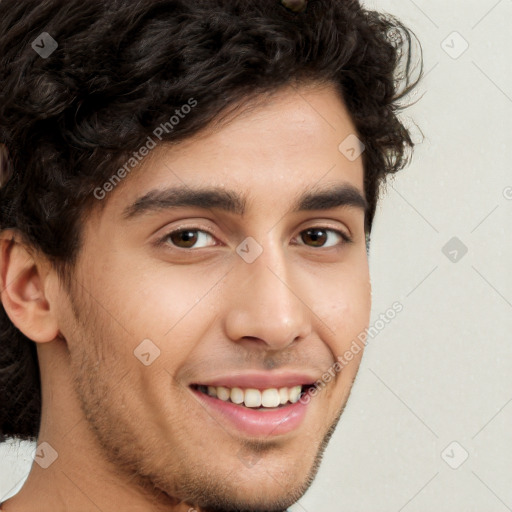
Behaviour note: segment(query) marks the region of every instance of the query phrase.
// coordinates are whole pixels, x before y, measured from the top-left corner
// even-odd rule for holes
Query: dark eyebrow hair
[[[247,197],[236,192],[218,188],[189,188],[177,187],[160,190],[152,190],[137,199],[123,210],[123,218],[128,220],[146,213],[173,208],[184,207],[195,207],[207,209],[219,209],[231,213],[243,216],[246,210]],[[339,207],[350,207],[362,209],[366,213],[368,206],[367,201],[357,188],[350,184],[341,184],[321,189],[315,188],[307,190],[298,196],[288,213],[315,210],[327,210]]]

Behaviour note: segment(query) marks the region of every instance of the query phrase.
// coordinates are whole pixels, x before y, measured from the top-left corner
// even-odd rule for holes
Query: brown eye
[[[191,230],[187,230],[185,231],[179,231],[172,234],[169,237],[173,244],[180,246],[183,241],[185,248],[189,248],[195,244],[197,240],[197,235],[195,231]]]
[[[170,233],[164,237],[164,242],[171,242],[172,245],[179,248],[188,249],[193,248],[199,242],[204,242],[206,237],[212,238],[212,235],[206,231],[198,229],[187,228],[175,231]]]
[[[342,245],[342,243],[336,243],[336,239],[334,240],[335,244],[325,245],[329,238],[329,233],[334,233],[337,237],[342,239],[345,242],[350,242],[349,237],[342,232],[337,230],[318,227],[319,228],[310,228],[306,230],[301,233],[301,240],[306,244],[315,247],[331,247],[337,245]]]
[[[301,238],[306,244],[308,239],[312,242],[314,246],[323,246],[327,238],[325,230],[317,228],[313,229],[309,229],[303,232]]]

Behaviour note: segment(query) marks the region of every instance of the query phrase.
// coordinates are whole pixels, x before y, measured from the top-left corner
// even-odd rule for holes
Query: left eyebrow
[[[236,192],[219,188],[205,188],[175,187],[161,190],[152,190],[137,199],[123,210],[123,218],[127,220],[152,212],[183,207],[195,207],[205,209],[218,209],[241,216],[246,213],[247,197]],[[348,207],[360,209],[366,212],[368,208],[368,202],[356,187],[350,184],[340,184],[331,187],[319,189],[309,189],[302,192],[295,201],[288,213],[292,213],[304,211],[325,210],[341,207]]]

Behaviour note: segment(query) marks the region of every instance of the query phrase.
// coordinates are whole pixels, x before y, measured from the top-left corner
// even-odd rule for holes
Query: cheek
[[[142,384],[148,391],[152,386],[156,391],[158,382],[150,383],[145,374],[153,374],[157,371],[163,371],[164,380],[171,375],[175,375],[183,365],[187,364],[192,353],[203,338],[210,325],[211,319],[215,317],[216,305],[211,291],[220,277],[213,272],[208,275],[193,272],[192,269],[167,269],[163,272],[143,273],[139,286],[140,291],[130,293],[128,298],[123,300],[121,290],[115,290],[116,302],[122,305],[120,313],[124,319],[124,324],[131,335],[127,349],[128,357],[134,358],[134,351],[136,357],[149,359]],[[125,283],[126,288],[133,288]]]
[[[363,300],[359,302],[354,301],[342,303],[333,313],[337,316],[331,320],[332,329],[335,334],[332,350],[336,357],[341,356],[351,348],[368,326],[370,310],[369,303]],[[362,355],[362,349],[358,354],[353,356],[354,359],[359,359]],[[358,344],[364,348],[364,345]]]
[[[371,306],[371,288],[369,274],[361,271],[361,274],[353,273],[344,276],[340,274],[330,280],[328,285],[315,302],[315,310],[330,330],[333,337],[335,346],[333,351],[338,354],[346,349],[357,336],[367,328],[370,320]]]
[[[139,261],[118,259],[102,269],[101,275],[95,277],[94,281],[89,279],[90,292],[111,316],[111,321],[115,321],[132,339],[141,341],[146,338],[162,340],[174,330],[179,329],[182,321],[208,291],[208,283],[186,270],[178,268],[148,268],[147,262]]]
[[[165,354],[165,348],[160,344],[151,344],[150,337],[136,331],[139,326],[136,318],[129,324],[127,320],[119,321],[122,316],[116,308],[116,301],[107,302],[109,309],[100,306],[100,297],[89,298],[80,301],[81,311],[88,311],[86,325],[76,325],[70,338],[71,371],[74,377],[76,390],[91,418],[106,435],[111,429],[114,415],[119,424],[129,424],[131,418],[144,416],[143,410],[149,411],[155,407],[153,393],[168,390],[169,386],[169,375],[162,369],[160,354]],[[159,352],[158,357],[155,350]]]

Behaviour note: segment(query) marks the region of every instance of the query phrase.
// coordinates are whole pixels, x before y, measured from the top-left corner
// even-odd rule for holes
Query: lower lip
[[[307,409],[307,405],[299,401],[276,409],[252,409],[213,397],[199,391],[191,388],[192,392],[217,416],[219,416],[234,425],[236,429],[252,436],[273,436],[288,433],[298,428],[304,419]]]

